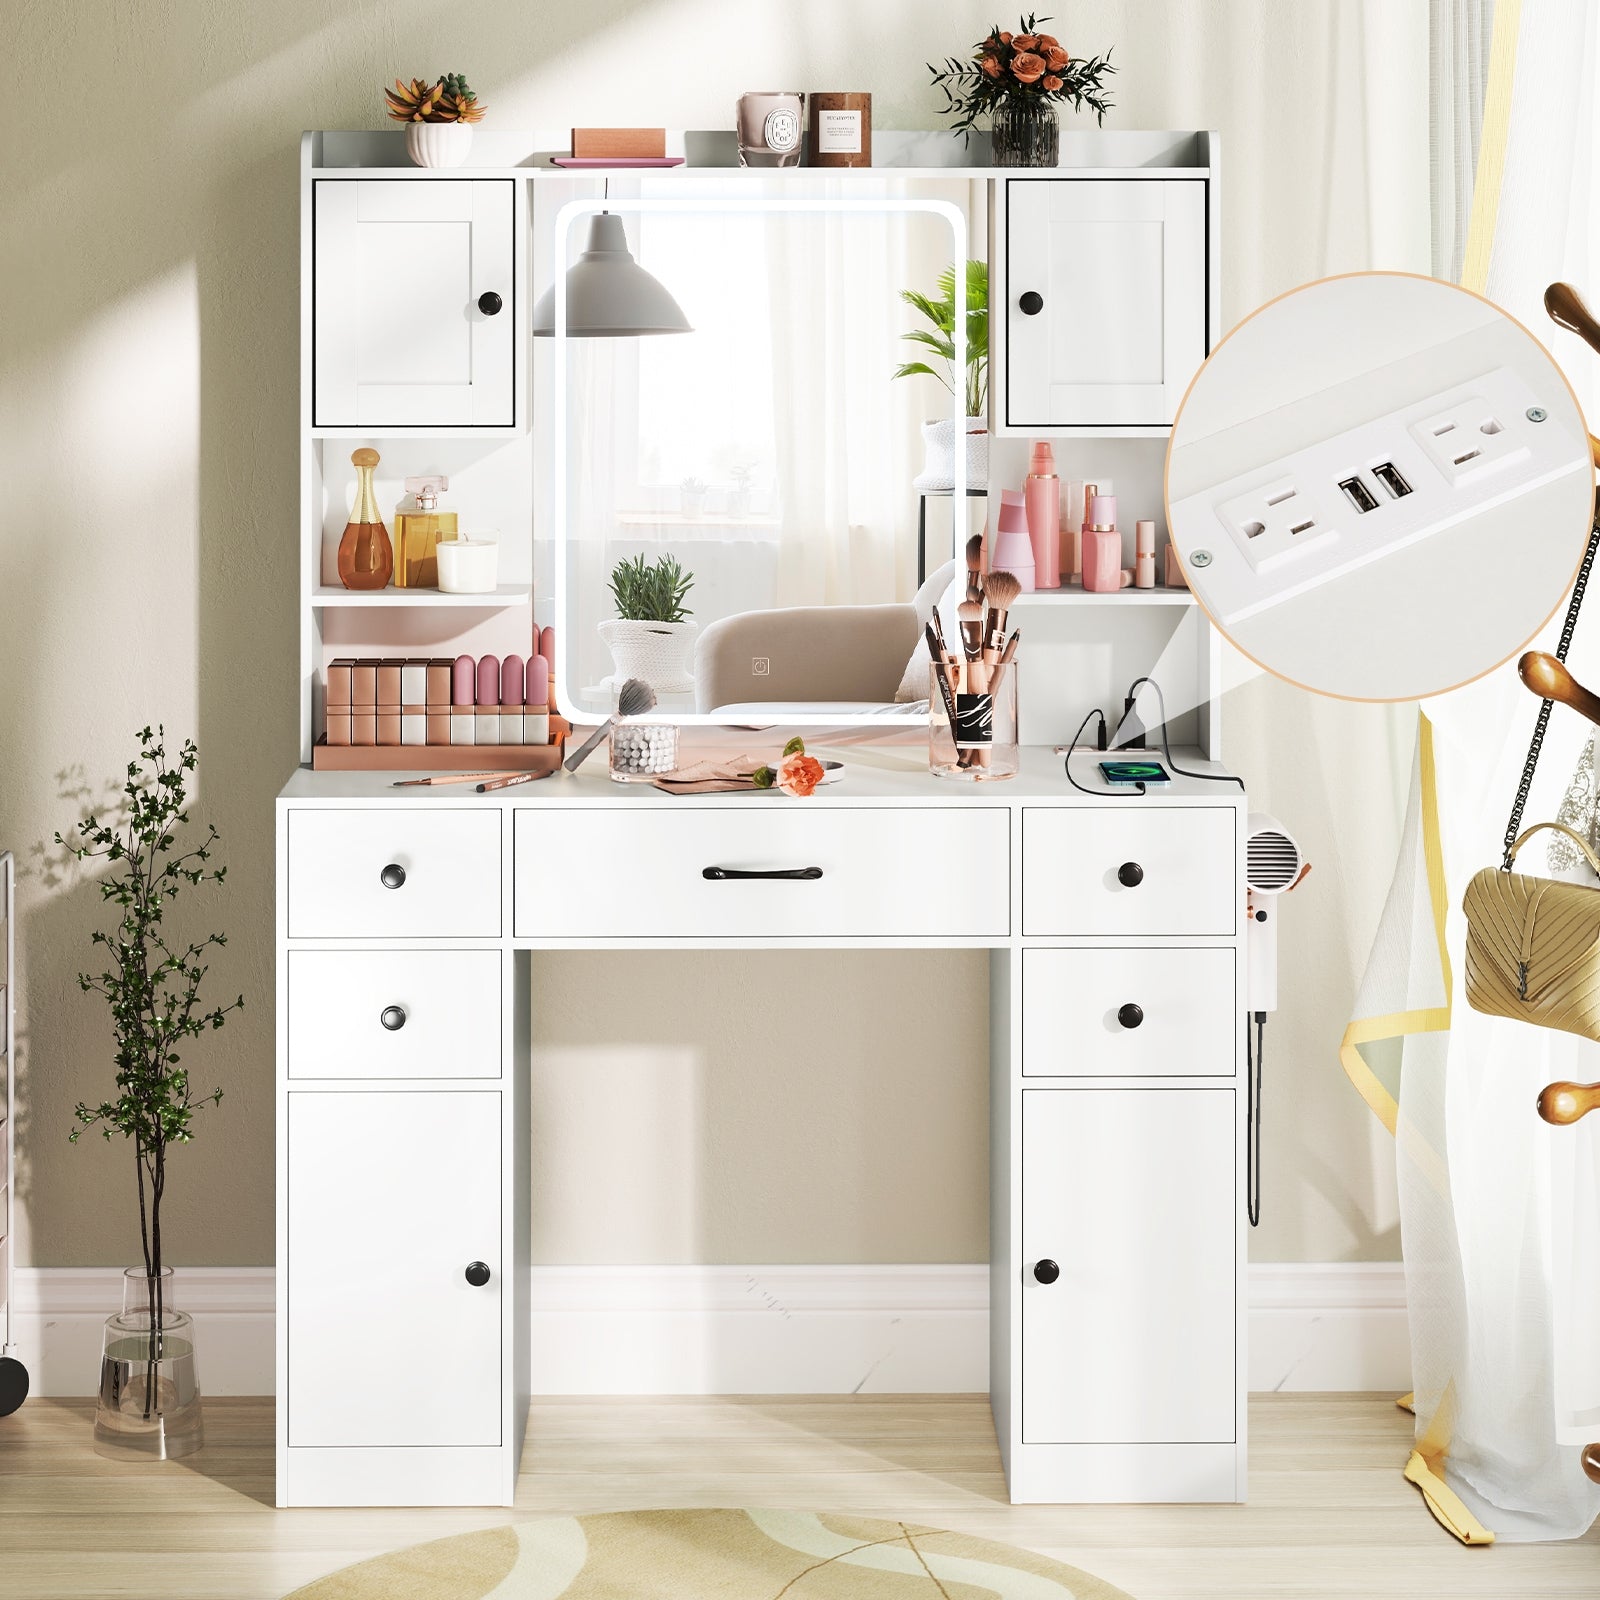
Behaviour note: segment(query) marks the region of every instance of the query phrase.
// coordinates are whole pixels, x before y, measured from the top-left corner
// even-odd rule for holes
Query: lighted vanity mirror
[[[982,337],[985,316],[956,320],[954,362],[930,346],[948,339],[925,311],[903,301],[905,289],[939,302],[941,278],[954,268],[960,304],[969,257],[986,258],[986,184],[963,177],[896,179],[875,172],[841,177],[739,174],[613,178],[558,201],[541,191],[535,218],[535,295],[554,287],[551,339],[536,341],[551,400],[549,475],[563,703],[582,721],[607,715],[623,678],[643,675],[657,687],[660,710],[679,721],[914,722],[928,694],[923,625],[970,527],[981,527],[983,502],[964,493],[987,461],[983,443],[969,453],[967,414],[987,407],[970,374],[964,347],[968,328]],[[587,293],[576,276],[557,279],[555,264],[578,261],[603,210],[621,218],[634,259],[679,306],[692,331],[643,337],[566,337],[561,327]],[[919,513],[926,513],[926,583],[919,583]],[[895,374],[920,360],[932,373]]]

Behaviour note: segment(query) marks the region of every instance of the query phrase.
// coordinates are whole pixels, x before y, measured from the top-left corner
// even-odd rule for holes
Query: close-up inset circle
[[[1165,484],[1169,536],[1199,602],[1229,641],[1264,669],[1315,692],[1362,700],[1412,699],[1459,687],[1512,658],[1541,630],[1572,586],[1594,515],[1589,435],[1572,389],[1550,354],[1526,328],[1481,296],[1438,280],[1400,273],[1363,273],[1319,280],[1273,300],[1240,323],[1212,352],[1191,385],[1172,427]]]

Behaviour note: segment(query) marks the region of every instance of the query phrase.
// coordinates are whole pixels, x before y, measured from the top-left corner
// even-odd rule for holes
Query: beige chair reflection
[[[841,715],[880,711],[907,711],[928,693],[927,684],[907,669],[922,650],[923,627],[954,572],[953,561],[932,574],[913,601],[907,603],[783,608],[745,612],[709,623],[696,642],[694,665],[696,711],[734,716],[765,715],[804,708],[808,714]]]

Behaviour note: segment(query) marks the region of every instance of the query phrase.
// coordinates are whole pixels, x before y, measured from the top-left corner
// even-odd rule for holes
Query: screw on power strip
[[[1387,413],[1172,505],[1172,526],[1181,550],[1191,541],[1201,546],[1184,557],[1200,575],[1195,586],[1214,617],[1225,624],[1242,620],[1588,465],[1584,442],[1539,404],[1526,379],[1504,367],[1397,411]]]

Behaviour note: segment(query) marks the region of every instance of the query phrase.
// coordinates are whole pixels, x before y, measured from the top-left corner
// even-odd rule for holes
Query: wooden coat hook
[[[1545,291],[1544,302],[1547,313],[1557,325],[1575,333],[1600,355],[1600,325],[1576,289],[1562,281],[1550,285]]]
[[[1525,653],[1518,662],[1518,673],[1524,685],[1540,697],[1567,705],[1591,721],[1600,724],[1600,698],[1577,682],[1562,662],[1546,652],[1535,651]]]
[[[1581,1461],[1584,1472],[1591,1481],[1600,1484],[1600,1442],[1588,1444],[1584,1449],[1581,1456]]]
[[[1600,1108],[1600,1083],[1583,1085],[1568,1081],[1557,1081],[1546,1086],[1539,1095],[1537,1105],[1539,1114],[1545,1121],[1554,1125],[1569,1125],[1576,1122],[1589,1112]]]

